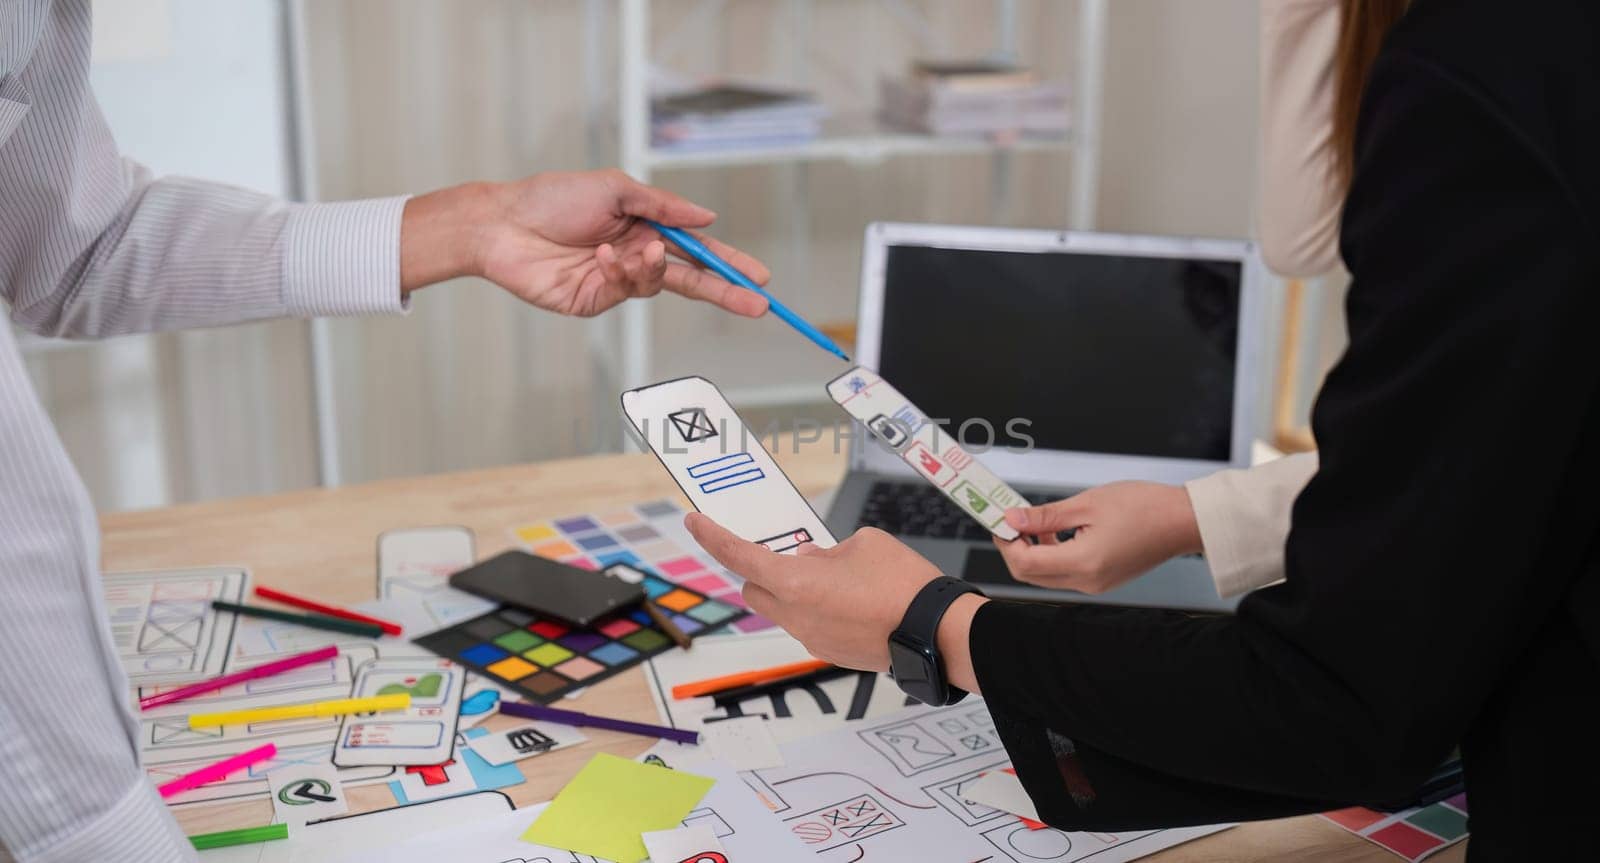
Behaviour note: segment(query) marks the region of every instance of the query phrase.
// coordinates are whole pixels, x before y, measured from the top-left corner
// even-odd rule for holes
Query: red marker
[[[292,656],[284,659],[266,663],[241,671],[216,677],[144,698],[139,701],[142,710],[186,699],[238,683],[278,674],[304,666],[331,659],[338,655],[338,647],[331,645],[326,647]]]
[[[268,587],[258,586],[254,589],[256,595],[261,598],[275,601],[321,614],[380,627],[388,635],[401,636],[403,628],[398,624],[353,611],[311,600]]]

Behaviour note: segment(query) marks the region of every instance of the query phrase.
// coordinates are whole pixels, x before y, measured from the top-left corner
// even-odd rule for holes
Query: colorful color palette
[[[1443,801],[1421,807],[1390,813],[1355,807],[1324,813],[1323,817],[1339,826],[1412,861],[1419,861],[1467,837],[1467,806],[1465,794],[1460,794]]]
[[[661,576],[644,583],[648,595],[674,614],[674,620],[689,634],[703,634],[726,627],[739,633],[769,629],[774,625],[766,618],[749,613],[741,594],[743,581],[703,554],[681,524],[686,511],[672,500],[659,500],[597,514],[578,514],[525,525],[511,531],[514,538],[532,553],[587,569],[601,569],[616,563],[626,563]],[[679,607],[686,600],[677,594],[680,588],[713,598],[717,603],[703,606],[698,601]],[[609,638],[620,639],[628,633],[605,633]],[[560,638],[538,634],[552,640]]]
[[[414,640],[419,646],[462,664],[540,703],[550,703],[578,688],[587,687],[673,647],[673,642],[657,628],[642,610],[631,609],[601,621],[592,629],[577,629],[515,609],[503,608]],[[646,579],[646,588],[673,599],[674,620],[688,633],[704,632],[709,625],[735,621],[746,612],[735,605],[671,584],[651,574]]]

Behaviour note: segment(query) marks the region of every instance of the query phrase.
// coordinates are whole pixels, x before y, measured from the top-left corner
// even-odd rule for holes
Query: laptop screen
[[[1036,448],[1150,457],[1226,461],[1230,458],[1242,267],[1238,261],[1051,252],[1011,252],[896,245],[887,249],[879,372],[914,403],[955,431],[969,419],[986,420],[997,433],[997,445],[1018,445],[1006,433],[1008,421],[1025,417]],[[986,433],[974,425],[965,433],[967,443],[986,444]]]

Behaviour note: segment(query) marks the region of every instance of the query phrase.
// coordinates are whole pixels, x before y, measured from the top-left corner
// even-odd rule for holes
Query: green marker
[[[214,599],[211,604],[214,609],[231,612],[240,615],[283,621],[313,628],[365,637],[378,638],[384,634],[382,628],[376,625],[342,619],[325,615],[292,613],[273,608],[240,604]]]
[[[247,828],[196,835],[188,837],[195,848],[200,850],[241,845],[288,838],[288,824],[272,824],[263,826]]]

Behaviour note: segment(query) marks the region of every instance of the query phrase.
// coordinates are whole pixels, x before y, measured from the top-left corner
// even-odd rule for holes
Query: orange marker
[[[258,597],[282,603],[325,615],[379,627],[384,633],[394,636],[401,636],[403,628],[398,624],[353,611],[301,597],[268,587],[258,586],[253,589]]]
[[[832,667],[832,663],[816,659],[727,675],[674,686],[671,691],[673,698],[679,700],[707,695],[733,688],[770,682],[784,678],[813,672]]]

